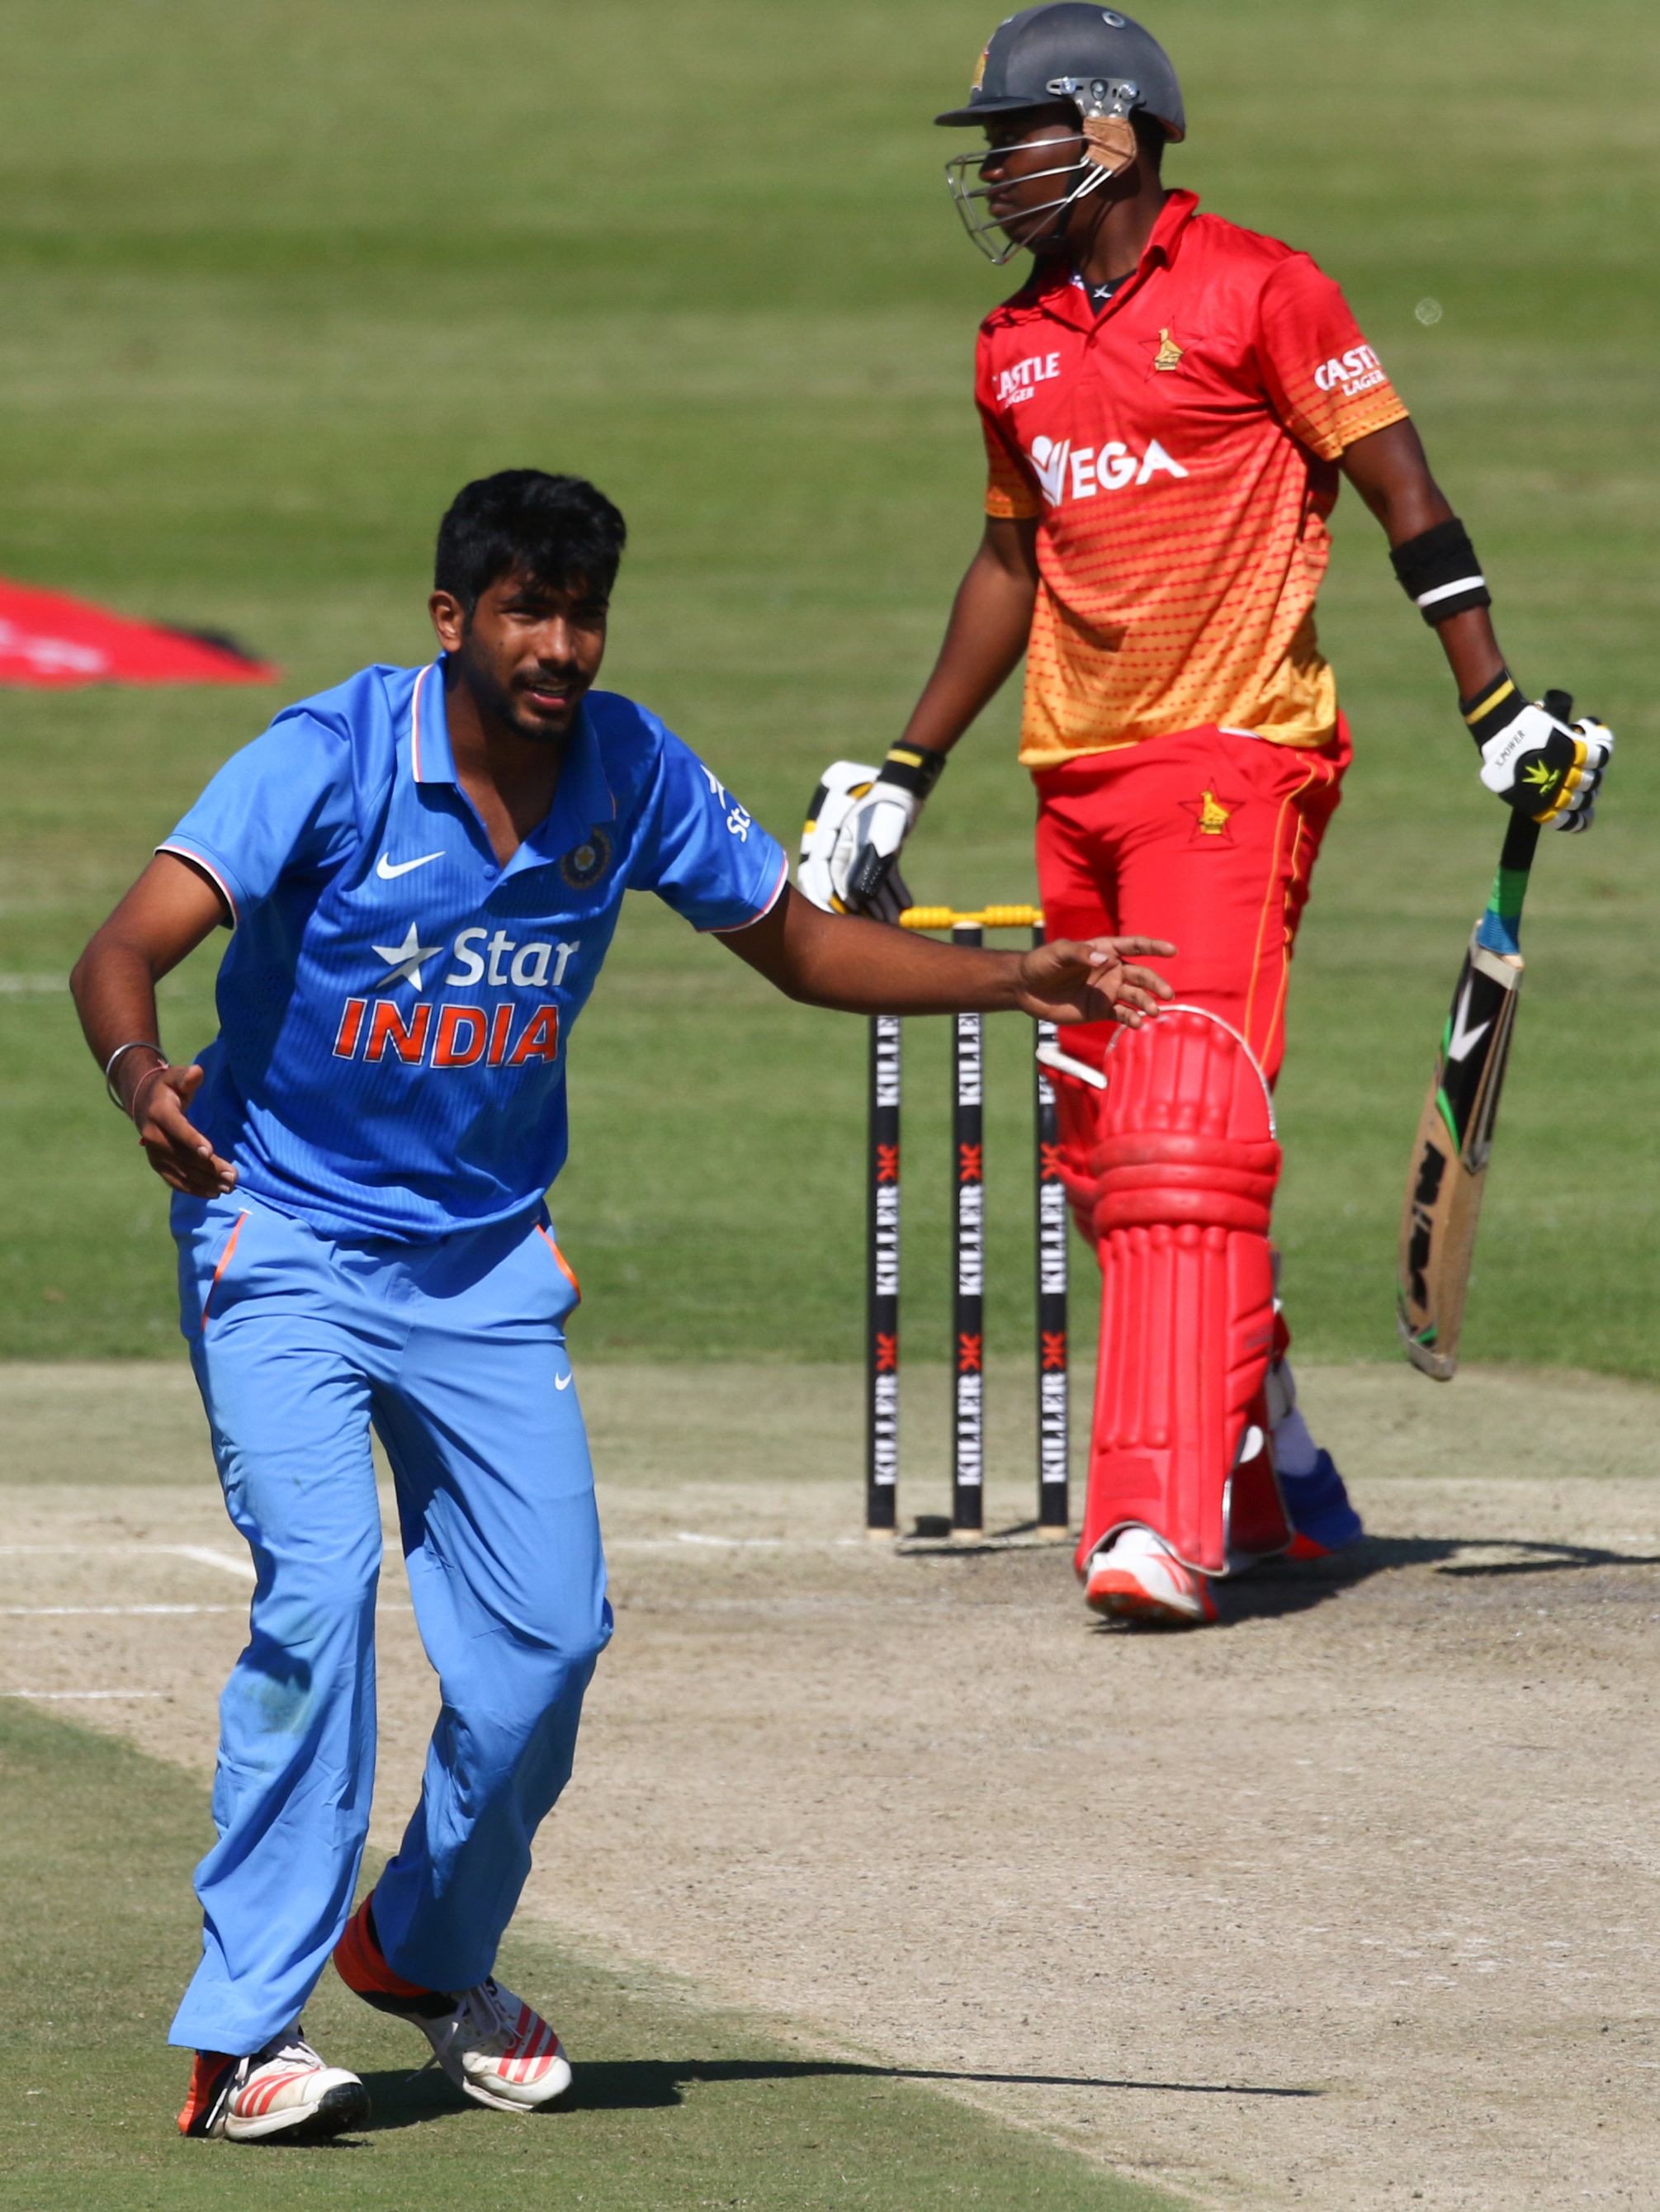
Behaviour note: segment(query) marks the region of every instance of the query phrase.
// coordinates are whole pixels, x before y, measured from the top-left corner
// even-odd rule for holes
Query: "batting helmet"
[[[1126,167],[1136,152],[1132,118],[1140,113],[1155,120],[1171,141],[1185,137],[1185,116],[1180,85],[1167,53],[1146,28],[1122,13],[1079,0],[1050,0],[1049,4],[1024,9],[1000,23],[985,49],[966,105],[941,113],[934,120],[946,127],[973,126],[1062,101],[1073,106],[1079,118],[1077,157],[1053,171],[1036,173],[1064,179],[1054,200],[1028,213],[1049,212],[1056,219],[1040,240],[1009,240],[999,249],[988,241],[999,223],[978,220],[975,204],[988,196],[977,181],[984,152],[958,157],[947,165],[947,182],[971,240],[995,263],[1006,262],[1023,243],[1040,252],[1057,242],[1060,227],[1071,206]]]

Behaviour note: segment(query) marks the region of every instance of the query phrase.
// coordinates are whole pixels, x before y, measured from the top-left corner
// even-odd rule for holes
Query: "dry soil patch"
[[[1653,1834],[1660,1505],[1651,1475],[1660,1392],[1582,1377],[1468,1373],[1446,1390],[1391,1369],[1330,1370],[1304,1378],[1316,1423],[1340,1444],[1374,1537],[1347,1561],[1240,1584],[1238,1618],[1190,1637],[1102,1631],[1080,1608],[1066,1558],[1047,1550],[897,1555],[857,1535],[856,1378],[834,1368],[595,1369],[582,1378],[601,1470],[619,1626],[593,1692],[576,1779],[546,1838],[526,1905],[573,1937],[952,2083],[988,2107],[1215,2206],[1654,2204],[1660,2160]],[[152,1367],[0,1370],[0,1426],[9,1438],[0,1687],[74,1693],[57,1708],[204,1770],[211,1758],[214,1692],[240,1639],[246,1571],[217,1502],[188,1375]],[[391,1571],[383,1619],[381,1841],[402,1826],[433,1705],[400,1575]],[[995,1464],[1030,1464],[1025,1405],[1013,1383],[994,1395]],[[909,1510],[939,1510],[938,1431],[915,1451]],[[994,1519],[1018,1520],[1026,1490],[999,1488]],[[919,1421],[945,1399],[932,1377],[910,1400]]]

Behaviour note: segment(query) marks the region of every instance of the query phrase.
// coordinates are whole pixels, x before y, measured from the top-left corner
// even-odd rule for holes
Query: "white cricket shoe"
[[[573,2072],[555,2029],[526,2002],[491,1979],[458,1994],[452,2009],[433,2015],[411,2009],[404,2014],[428,2038],[439,2066],[463,2094],[480,2104],[501,2111],[529,2112],[555,2102],[570,2088]]]
[[[1134,1525],[1122,1529],[1091,1559],[1084,1594],[1089,1607],[1103,1615],[1178,1626],[1193,1626],[1214,1621],[1218,1617],[1208,1579],[1178,1559],[1165,1543],[1149,1528]]]
[[[333,1955],[337,1969],[348,1986],[373,2007],[407,2021],[424,2033],[445,2075],[471,2100],[496,2110],[527,2112],[563,2097],[571,2084],[572,2070],[554,2028],[525,2002],[491,1979],[458,1992],[428,1989],[401,1978],[387,1964],[374,1926],[373,1894],[364,1899],[345,1928]]]
[[[319,2141],[368,2122],[370,2102],[363,2082],[349,2070],[326,2066],[296,2025],[257,2052],[242,2057],[209,2052],[196,2053],[190,2088],[177,2122],[181,2134],[244,2142],[268,2140]]]

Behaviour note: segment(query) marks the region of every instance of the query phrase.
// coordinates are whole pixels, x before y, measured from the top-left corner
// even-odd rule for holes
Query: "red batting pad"
[[[1080,1571],[1100,1540],[1127,1522],[1147,1525],[1199,1572],[1225,1574],[1229,1552],[1228,1486],[1249,1423],[1263,1419],[1260,1395],[1274,1343],[1274,1280],[1268,1227],[1281,1162],[1265,1090],[1255,1060],[1225,1025],[1198,1011],[1181,1009],[1119,1036],[1107,1059],[1110,1083],[1091,1166],[1095,1187],[1092,1226],[1104,1273],[1101,1349]],[[1233,1529],[1235,1549],[1277,1550],[1289,1540],[1289,1530],[1251,1481],[1250,1526]]]
[[[63,594],[0,580],[0,685],[59,688],[94,684],[239,684],[271,681],[278,671],[226,641],[214,641],[115,614]]]

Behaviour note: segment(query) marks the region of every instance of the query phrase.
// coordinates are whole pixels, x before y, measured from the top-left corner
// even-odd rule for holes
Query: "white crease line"
[[[198,1615],[246,1615],[246,1608],[239,1604],[143,1603],[126,1605],[0,1606],[0,1618],[193,1616]],[[410,1614],[414,1611],[411,1603],[393,1599],[380,1599],[377,1603],[378,1614]]]
[[[192,1545],[156,1545],[154,1549],[228,1573],[251,1584],[258,1578],[252,1562],[205,1546]]]
[[[712,1549],[787,1549],[805,1554],[843,1548],[866,1549],[864,1544],[854,1540],[731,1539],[685,1532],[671,1538],[611,1539],[604,1544],[607,1555],[621,1553],[658,1553],[678,1552],[684,1545]]]
[[[169,1698],[173,1693],[155,1690],[94,1690],[45,1691],[27,1689],[0,1690],[0,1698],[40,1701],[148,1699],[162,1699]]]
[[[230,1604],[143,1603],[128,1605],[0,1606],[0,1616],[15,1618],[75,1617],[102,1616],[127,1617],[243,1613],[244,1607]]]
[[[677,1532],[675,1540],[678,1543],[719,1548],[781,1548],[787,1540],[760,1538],[729,1538],[704,1533],[682,1530]]]
[[[0,1545],[0,1556],[88,1556],[94,1554],[126,1556],[138,1551],[184,1559],[227,1572],[246,1583],[255,1582],[256,1575],[252,1562],[207,1546],[136,1541],[125,1543],[10,1543]]]

